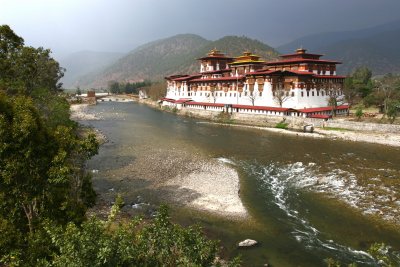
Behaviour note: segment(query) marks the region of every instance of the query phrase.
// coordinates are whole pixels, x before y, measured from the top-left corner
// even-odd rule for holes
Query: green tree
[[[345,99],[350,106],[354,104],[358,98],[364,99],[370,95],[373,91],[374,86],[371,78],[373,73],[366,67],[360,67],[355,69],[353,73],[345,79],[343,88],[343,92]]]
[[[59,221],[82,220],[87,205],[93,204],[93,200],[89,200],[86,196],[93,196],[92,192],[82,192],[83,187],[87,190],[90,180],[80,169],[82,161],[87,159],[97,153],[98,145],[93,134],[84,139],[79,139],[73,128],[60,125],[53,131],[46,127],[31,99],[21,96],[9,98],[3,94],[0,98],[0,181],[1,215],[17,225],[22,230],[27,226],[30,232],[34,231],[35,224],[43,218],[51,218]]]
[[[399,100],[395,100],[391,99],[386,102],[386,114],[389,119],[390,123],[393,123],[400,113],[400,102]]]
[[[110,228],[110,223],[114,221],[114,216],[109,216],[112,221],[103,221],[93,217],[86,221],[79,228],[71,222],[65,229],[59,226],[49,225],[46,228],[51,238],[52,243],[56,248],[57,252],[51,260],[42,259],[41,264],[51,266],[174,266],[213,266],[218,248],[218,242],[207,240],[198,226],[192,226],[187,228],[171,223],[166,206],[161,206],[154,220],[146,221],[136,218],[128,223],[113,224]],[[228,266],[239,266],[239,262],[235,260]],[[118,205],[114,205],[114,214],[118,209]]]
[[[57,91],[62,86],[58,82],[63,76],[64,69],[59,66],[58,62],[51,57],[51,51],[47,49],[30,47],[24,46],[24,42],[22,38],[18,36],[12,31],[10,27],[6,25],[2,25],[0,28],[0,89],[4,90],[10,93],[22,93],[28,95],[32,93],[34,89],[41,88],[47,88],[48,90]]]
[[[116,94],[121,93],[120,86],[120,84],[118,82],[114,81],[110,81],[108,84],[108,88],[109,92],[113,93],[111,94]]]
[[[394,103],[398,100],[400,99],[400,75],[394,75],[389,73],[382,78],[376,81],[376,88],[375,97],[378,101],[378,102],[384,106],[384,112],[387,116],[388,112],[389,112],[394,115],[396,114],[395,110],[393,108]],[[388,108],[392,108],[391,112]]]
[[[351,77],[347,77],[344,82],[343,91],[343,93],[348,104],[351,106],[353,105],[358,95],[358,91],[355,85],[354,86],[353,78]]]
[[[83,163],[97,152],[98,144],[93,135],[85,137],[78,137],[75,128],[63,125],[59,125],[53,129],[48,126],[34,104],[32,98],[24,96],[17,96],[11,97],[0,92],[0,232],[5,241],[0,243],[0,251],[14,252],[28,258],[32,257],[34,253],[21,253],[32,247],[34,252],[39,250],[32,244],[45,242],[41,236],[41,225],[44,221],[51,220],[55,223],[63,225],[69,222],[81,223],[85,218],[86,209],[94,204],[95,196],[91,182],[91,177],[84,172]],[[13,233],[19,242],[13,241],[12,235],[7,233]],[[0,259],[0,264],[5,261]]]
[[[80,96],[82,93],[82,92],[79,86],[77,86],[76,91],[76,95]]]
[[[332,110],[332,115],[335,116],[336,116],[336,111],[340,101],[340,96],[336,90],[333,90],[329,92],[329,95],[327,101],[328,106],[330,106]]]
[[[11,28],[7,25],[0,25],[0,90],[6,90],[10,85],[15,83],[14,79],[16,70],[13,66],[13,64],[16,60],[19,52],[22,48],[24,44],[24,40],[20,37],[15,34]]]
[[[355,115],[356,116],[358,121],[360,121],[362,116],[363,116],[363,111],[362,106],[358,106],[356,110]]]

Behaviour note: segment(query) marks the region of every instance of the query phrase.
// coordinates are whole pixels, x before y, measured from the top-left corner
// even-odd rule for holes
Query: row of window
[[[221,93],[215,92],[211,92],[213,93],[204,93],[204,96],[207,97],[213,96],[218,97],[229,97],[236,97],[236,93],[225,93],[219,92]],[[316,92],[314,91],[306,91],[306,96],[308,97],[313,96],[311,97],[318,96],[325,96],[325,92],[317,90]],[[332,91],[328,91],[326,94],[327,96],[342,95],[342,91],[335,91],[337,92]],[[287,97],[291,96],[292,97],[296,96],[294,92],[284,91],[286,92],[282,92],[282,95],[284,95]],[[245,92],[244,91],[243,96],[253,96],[253,92]],[[184,96],[184,93],[175,93],[175,96]],[[190,93],[189,91],[188,96],[196,96],[196,93]],[[304,97],[305,95],[304,91],[301,91],[301,97]],[[273,96],[276,96],[277,92],[273,90]],[[262,92],[258,92],[258,96],[262,97]],[[242,97],[242,93],[238,93],[238,97]],[[199,96],[203,96],[203,95],[202,91],[201,93],[200,91]]]
[[[218,97],[236,97],[237,95],[237,93],[225,93],[219,92],[221,93],[216,92],[214,93],[204,93],[204,96],[207,97],[213,96]],[[253,96],[253,93],[256,95],[255,92],[244,92],[243,95],[244,96]],[[183,93],[175,93],[175,96],[185,96],[185,94]],[[189,91],[188,96],[196,96],[196,93],[190,93]],[[257,92],[257,95],[261,97],[262,96],[262,92]],[[238,97],[242,97],[242,93],[238,93]],[[201,93],[200,91],[199,96],[203,96],[202,91]]]

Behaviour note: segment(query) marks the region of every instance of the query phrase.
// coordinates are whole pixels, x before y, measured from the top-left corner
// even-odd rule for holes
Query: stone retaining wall
[[[240,124],[269,127],[275,127],[277,123],[283,122],[288,123],[288,128],[302,130],[304,126],[312,124],[315,127],[325,127],[340,128],[357,131],[370,132],[376,132],[395,133],[400,134],[400,125],[354,122],[345,120],[340,117],[337,117],[332,120],[325,121],[321,119],[314,119],[301,117],[283,116],[274,116],[262,114],[254,114],[232,113],[231,118],[235,122]],[[193,109],[182,107],[182,109],[178,111],[178,113],[186,116],[199,118],[214,121],[218,120],[218,115],[222,112],[206,110],[198,109]],[[146,100],[148,101],[141,101],[151,106],[160,108],[160,105],[153,101]]]
[[[369,123],[346,121],[338,119],[336,121],[335,119],[325,123],[326,128],[327,127],[334,127],[341,128],[358,131],[382,132],[389,133],[395,133],[400,134],[400,125],[387,124]]]

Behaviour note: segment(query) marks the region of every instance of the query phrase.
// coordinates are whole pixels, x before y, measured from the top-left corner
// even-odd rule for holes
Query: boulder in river
[[[256,245],[257,243],[258,245],[258,242],[254,240],[250,239],[245,239],[247,240],[244,240],[238,243],[238,247],[251,247]]]

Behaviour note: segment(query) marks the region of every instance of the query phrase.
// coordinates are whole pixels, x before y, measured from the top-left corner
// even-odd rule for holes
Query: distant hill
[[[397,30],[385,32],[384,33],[376,34],[366,38],[345,40],[328,46],[322,47],[317,51],[327,55],[327,57],[337,59],[344,63],[339,68],[339,73],[344,74],[350,73],[356,68],[362,66],[366,66],[372,70],[374,75],[379,75],[387,73],[400,73],[400,29]]]
[[[259,41],[245,37],[227,36],[215,41],[210,41],[205,39],[200,36],[192,34],[181,34],[172,37],[148,43],[135,49],[125,56],[101,71],[84,76],[79,80],[79,84],[84,87],[92,87],[97,88],[102,87],[106,87],[108,82],[113,80],[121,82],[133,82],[147,79],[152,80],[159,80],[169,75],[183,73],[191,73],[199,71],[199,65],[196,59],[205,55],[213,48],[217,48],[228,55],[233,56],[241,55],[243,51],[248,50],[257,54],[266,59],[276,58],[278,54],[273,48]]]
[[[359,66],[367,66],[372,70],[374,75],[382,74],[390,72],[400,72],[400,49],[398,49],[400,42],[400,20],[373,27],[355,31],[335,32],[331,32],[311,35],[300,38],[277,48],[280,53],[290,53],[299,47],[303,47],[307,49],[311,52],[322,53],[326,55],[326,58],[342,60],[344,64],[338,68],[338,72],[342,74],[347,74]]]
[[[65,75],[61,81],[63,82],[64,88],[75,88],[78,84],[77,82],[80,76],[88,74],[95,71],[98,71],[107,66],[113,63],[124,55],[123,53],[104,52],[86,51],[81,51],[72,54],[60,60],[59,61],[61,66],[66,69]]]
[[[303,47],[315,51],[322,47],[331,45],[331,44],[346,40],[353,39],[359,39],[369,37],[373,35],[393,30],[400,29],[400,20],[364,29],[352,31],[332,32],[328,32],[316,34],[309,35],[302,37],[283,45],[277,47],[276,49],[281,53],[290,53],[302,46]]]

